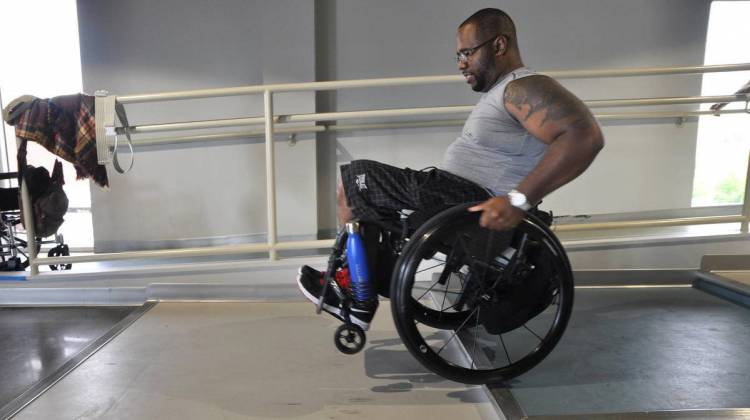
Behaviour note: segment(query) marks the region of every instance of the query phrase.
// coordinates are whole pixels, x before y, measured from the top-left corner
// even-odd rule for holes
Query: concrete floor
[[[338,322],[325,315],[315,315],[312,303],[160,303],[89,359],[17,415],[16,419],[80,419],[95,418],[118,419],[240,419],[273,418],[338,419],[342,418],[375,419],[391,418],[468,419],[498,418],[496,412],[481,387],[464,385],[448,381],[428,372],[409,355],[398,337],[387,310],[380,310],[369,332],[366,349],[354,356],[343,355],[335,349],[332,336]]]
[[[669,412],[687,415],[693,410],[750,408],[750,354],[746,351],[750,344],[750,310],[692,287],[577,289],[574,311],[569,325],[558,346],[538,367],[511,381],[511,392],[528,416],[580,416],[585,419],[595,413],[624,413],[621,418],[632,418],[636,413]]]
[[[92,344],[139,307],[49,307],[0,307],[0,372],[0,418],[4,418],[22,405],[28,395],[33,395],[49,380],[62,374],[68,364],[74,364],[79,354],[86,352]]]

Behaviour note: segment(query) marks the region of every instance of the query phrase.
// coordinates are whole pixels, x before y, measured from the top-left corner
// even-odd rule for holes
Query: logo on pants
[[[366,178],[366,174],[359,174],[361,175],[356,175],[356,180],[355,180],[359,191],[361,191],[367,189],[366,182],[365,183]]]

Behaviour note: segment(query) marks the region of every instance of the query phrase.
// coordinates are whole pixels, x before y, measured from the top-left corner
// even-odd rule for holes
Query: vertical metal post
[[[744,195],[743,207],[742,214],[745,219],[741,224],[741,232],[748,233],[748,229],[750,220],[750,152],[748,155],[748,165],[746,179]]]
[[[8,151],[7,136],[6,137],[5,121],[0,119],[0,126],[2,126],[2,146],[0,146],[0,150],[5,150],[5,158],[3,170],[11,173],[10,164],[10,152]],[[4,109],[5,105],[3,101],[2,92],[2,87],[0,87],[0,110]]]
[[[21,196],[23,216],[27,237],[27,249],[30,271],[31,277],[39,274],[39,267],[33,263],[37,256],[37,249],[35,239],[34,218],[32,208],[32,201],[27,187],[27,183],[23,181],[21,188]]]
[[[271,90],[264,90],[265,135],[266,155],[266,177],[267,213],[268,229],[267,240],[269,247],[269,258],[273,261],[278,259],[275,247],[277,242],[276,209],[275,169],[275,159],[273,134],[274,130],[273,111],[273,99]]]
[[[32,201],[26,183],[22,182],[20,190],[21,190],[20,204],[26,232],[27,236],[27,251],[30,270],[30,275],[34,276],[39,274],[39,266],[32,263],[38,256],[35,238],[34,219],[34,215],[32,209]],[[5,121],[0,120],[0,124],[2,124],[4,149],[6,150],[6,169],[10,170],[9,156],[10,154],[7,145],[5,129]],[[2,96],[0,96],[0,109],[3,109],[5,105],[2,100]],[[20,141],[16,136],[16,154]],[[21,168],[17,168],[21,178],[22,177]]]

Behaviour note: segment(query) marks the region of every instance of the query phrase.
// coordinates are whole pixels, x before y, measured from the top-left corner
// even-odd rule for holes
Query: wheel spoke
[[[498,337],[499,343],[501,344],[504,351],[507,359],[508,361],[508,365],[511,365],[512,363],[510,356],[504,341],[502,337],[502,334],[499,334]]]
[[[418,271],[414,274],[418,274],[423,272],[440,266],[446,264],[443,262],[440,263],[435,265]]]
[[[525,324],[524,323],[523,327],[536,337],[540,342],[544,340],[536,333],[532,330]]]
[[[421,287],[417,288],[418,287],[413,288],[414,291],[419,291],[426,290],[426,293],[419,297],[421,298],[423,297],[435,287],[434,286],[433,284],[431,287],[426,289]],[[460,292],[452,291],[447,291],[446,293],[454,295],[458,295],[462,294]]]
[[[417,298],[415,299],[418,301],[420,301],[428,293],[438,284],[438,281],[435,281],[430,287],[426,289],[424,293]]]
[[[479,309],[478,305],[477,308],[472,311],[463,322],[454,332],[450,339],[442,346],[438,352],[435,353],[440,354],[445,347],[457,336],[459,332],[466,324]]]
[[[460,311],[460,309],[455,305],[458,305],[454,303],[454,304],[447,307],[443,308],[444,312],[446,310],[454,309],[452,310]],[[453,293],[455,292],[450,292]]]
[[[438,279],[428,288],[426,289],[424,293],[417,298],[415,299],[418,301],[422,299],[428,293],[439,283],[439,279]],[[446,289],[446,293],[450,293],[458,295],[461,294],[458,292],[451,292],[447,291],[447,286]],[[413,290],[418,290],[418,288],[413,288]],[[449,277],[448,284],[450,281],[450,275]],[[438,264],[440,265],[434,266],[436,267],[441,265],[443,264]],[[427,270],[426,268],[425,270],[421,270],[423,271]],[[433,268],[435,267],[430,267]]]

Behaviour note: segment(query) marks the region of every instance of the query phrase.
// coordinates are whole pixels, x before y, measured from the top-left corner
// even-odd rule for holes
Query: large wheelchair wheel
[[[481,228],[478,223],[480,213],[469,213],[468,204],[454,207],[430,219],[409,240],[395,266],[391,288],[391,308],[397,331],[410,353],[429,370],[454,381],[476,384],[507,380],[527,371],[542,361],[556,345],[564,331],[572,311],[574,285],[570,265],[561,244],[545,225],[533,215],[528,215],[514,230],[501,232]]]

